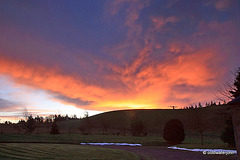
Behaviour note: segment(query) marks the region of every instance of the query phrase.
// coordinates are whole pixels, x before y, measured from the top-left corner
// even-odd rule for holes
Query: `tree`
[[[240,96],[240,66],[236,71],[235,75],[235,79],[233,85],[233,87],[230,91],[229,89],[229,93],[230,93],[232,98],[238,98],[236,97]]]
[[[25,120],[26,122],[28,120],[29,114],[29,113],[26,107],[24,108],[23,109],[22,113]]]
[[[53,123],[51,126],[50,134],[60,134],[60,129],[57,124],[58,123],[54,122]]]
[[[88,118],[89,116],[89,115],[88,111],[85,111],[83,118],[84,120],[84,118]]]
[[[32,116],[31,114],[29,117],[28,115],[28,119],[26,123],[26,133],[30,133],[30,134],[35,130],[36,126],[36,124],[35,120]]]
[[[107,130],[108,129],[110,125],[109,120],[105,118],[101,118],[99,121],[100,124],[102,128],[102,133],[103,135],[106,134]]]
[[[143,123],[138,117],[134,117],[131,121],[131,128],[132,136],[147,136],[146,128],[143,124]]]
[[[217,98],[223,102],[224,102],[225,105],[226,101],[235,99],[236,98],[239,96],[240,96],[240,67],[238,67],[238,69],[233,74],[235,78],[233,81],[231,80],[225,83],[222,88],[219,89],[219,91],[220,95],[217,95]]]
[[[163,136],[164,139],[170,144],[178,144],[182,142],[185,138],[184,127],[181,121],[177,119],[172,119],[167,122],[166,123],[164,127]]]
[[[235,148],[235,141],[233,125],[232,121],[232,117],[230,113],[227,113],[226,118],[225,116],[226,125],[227,125],[224,131],[222,132],[221,136],[221,140],[226,143],[227,143],[231,146],[234,146]],[[223,95],[227,96],[230,99],[234,99],[240,96],[240,67],[238,67],[238,68],[235,72],[235,79],[232,84],[228,83],[227,84],[227,92],[225,91]]]
[[[224,131],[223,131],[221,135],[221,139],[224,143],[228,143],[229,146],[235,147],[235,139],[233,126],[232,119],[230,115],[227,115],[225,121],[227,126],[226,126]]]

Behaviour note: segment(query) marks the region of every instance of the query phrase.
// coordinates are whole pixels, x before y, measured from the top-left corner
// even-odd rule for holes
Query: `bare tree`
[[[85,111],[83,118],[88,118],[89,116],[89,115],[88,111]]]
[[[24,107],[23,110],[22,114],[26,122],[28,119],[28,118],[30,115],[26,107]]]
[[[217,99],[218,99],[223,102],[229,101],[239,96],[240,94],[240,67],[237,67],[239,68],[234,71],[236,72],[232,72],[232,74],[234,78],[234,81],[233,79],[229,80],[218,90],[218,94],[216,94]]]

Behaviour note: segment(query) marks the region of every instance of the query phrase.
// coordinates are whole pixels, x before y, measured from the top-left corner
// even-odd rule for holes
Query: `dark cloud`
[[[11,101],[1,98],[0,99],[0,112],[2,110],[6,111],[14,109],[17,105],[18,107],[18,103]]]
[[[69,103],[75,105],[77,107],[86,106],[91,104],[92,103],[94,102],[92,101],[84,101],[79,98],[73,98],[67,97],[63,95],[58,95],[54,96],[54,98],[64,102],[67,103]]]

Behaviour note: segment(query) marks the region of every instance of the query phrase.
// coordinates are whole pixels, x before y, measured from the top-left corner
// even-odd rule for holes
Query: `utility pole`
[[[174,109],[178,107],[176,106],[167,106],[170,107],[174,110]]]

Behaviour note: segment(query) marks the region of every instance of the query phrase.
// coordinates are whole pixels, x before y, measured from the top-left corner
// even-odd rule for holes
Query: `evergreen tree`
[[[240,96],[240,66],[236,72],[236,74],[235,77],[236,75],[233,85],[233,87],[230,91],[229,89],[229,93],[230,93],[232,98],[238,98],[236,97]]]

